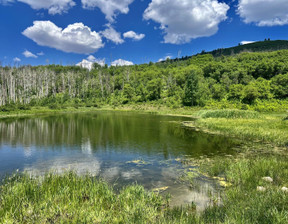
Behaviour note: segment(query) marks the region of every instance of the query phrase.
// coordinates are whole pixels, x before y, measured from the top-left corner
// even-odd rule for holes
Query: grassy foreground
[[[142,186],[135,185],[129,186],[121,190],[120,193],[115,193],[111,187],[106,183],[86,175],[81,177],[71,172],[64,175],[48,174],[44,177],[40,177],[32,179],[27,175],[16,174],[5,181],[5,184],[1,186],[0,195],[0,223],[101,223],[186,223],[197,222],[197,217],[191,214],[192,208],[178,209],[169,209],[167,200],[152,192],[146,192]]]
[[[267,154],[263,155],[255,154],[245,155],[234,158],[222,157],[200,161],[200,172],[220,180],[224,180],[227,186],[224,191],[222,197],[223,202],[222,206],[216,206],[207,208],[202,215],[205,221],[209,220],[209,223],[257,223],[261,224],[270,223],[288,223],[288,171],[287,154]]]
[[[233,185],[226,188],[222,197],[222,205],[212,205],[201,213],[196,213],[194,207],[176,208],[169,208],[169,202],[154,192],[146,192],[142,186],[134,185],[126,187],[117,193],[106,183],[89,176],[78,176],[72,172],[60,175],[50,173],[43,177],[31,178],[27,175],[16,174],[6,180],[0,189],[0,223],[254,223],[288,223],[288,192],[283,189],[288,183],[288,169],[287,156],[272,157],[268,155],[263,157],[253,156],[242,158],[217,158],[208,161],[204,160],[200,161],[200,171],[208,175],[221,177]],[[262,178],[268,176],[272,178],[273,182],[267,182]],[[259,186],[264,187],[262,191],[256,190]]]

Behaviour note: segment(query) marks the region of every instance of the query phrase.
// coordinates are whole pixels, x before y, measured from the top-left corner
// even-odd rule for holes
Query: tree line
[[[114,105],[144,103],[154,103],[173,107],[190,106],[204,106],[216,102],[224,102],[239,103],[243,105],[252,105],[260,101],[271,100],[284,101],[288,98],[288,50],[281,50],[272,52],[250,53],[246,52],[231,56],[214,57],[210,54],[196,55],[183,60],[167,60],[160,63],[153,63],[129,66],[101,66],[95,63],[92,71],[76,66],[47,65],[42,66],[0,67],[0,102],[1,110],[26,109],[32,106],[48,106],[55,109],[64,106],[82,106],[96,106],[104,104]]]

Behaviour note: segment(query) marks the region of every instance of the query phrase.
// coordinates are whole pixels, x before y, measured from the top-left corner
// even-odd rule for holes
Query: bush
[[[56,110],[61,109],[61,107],[56,103],[51,104],[49,105],[49,109]]]
[[[250,109],[260,112],[286,112],[286,111],[288,107],[288,100],[280,100],[273,99],[269,100],[256,100],[254,104],[252,105],[250,105]]]
[[[21,105],[18,105],[18,109],[21,110],[31,110],[31,109],[30,105],[23,104],[19,104]]]
[[[86,103],[85,106],[90,108],[91,107],[97,108],[98,107],[97,103]]]
[[[37,105],[37,100],[36,99],[32,99],[29,104],[31,107],[32,105],[32,107]]]
[[[5,112],[9,112],[18,110],[17,109],[17,107],[15,103],[10,103],[12,104],[8,104],[0,107],[0,111]]]

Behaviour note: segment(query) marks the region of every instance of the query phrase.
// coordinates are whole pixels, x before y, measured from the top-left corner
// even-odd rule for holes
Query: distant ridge
[[[256,52],[271,51],[275,51],[284,49],[288,49],[288,41],[286,40],[276,40],[272,41],[268,39],[269,40],[255,42],[247,44],[242,44],[244,45],[239,44],[238,46],[227,48],[222,48],[214,50],[206,53],[211,54],[215,57],[221,56],[222,55],[227,56],[235,54],[238,54],[242,52]]]
[[[240,44],[237,46],[232,47],[228,48],[221,48],[211,51],[208,52],[204,51],[195,55],[182,57],[183,58],[167,59],[171,62],[176,61],[183,61],[188,59],[194,56],[207,54],[211,54],[215,57],[218,57],[222,55],[225,56],[230,56],[238,54],[244,52],[268,52],[280,50],[288,49],[288,40],[271,40],[267,39],[269,40],[259,41],[247,44]],[[166,61],[164,61],[159,62],[162,63]]]

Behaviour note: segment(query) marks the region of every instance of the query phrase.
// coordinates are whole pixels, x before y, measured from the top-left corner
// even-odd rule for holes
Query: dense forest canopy
[[[243,108],[265,101],[281,103],[283,101],[287,102],[288,92],[288,49],[271,52],[243,53],[231,56],[214,57],[210,54],[204,54],[193,56],[185,60],[172,60],[168,59],[164,62],[119,67],[94,65],[92,71],[75,66],[50,65],[42,66],[0,67],[0,101],[1,109],[5,111],[15,107],[24,108],[37,105],[42,106],[59,107],[67,105],[78,105],[95,106],[103,104],[115,105],[150,102],[173,107],[190,106],[204,106],[219,102],[224,102],[239,105]]]

